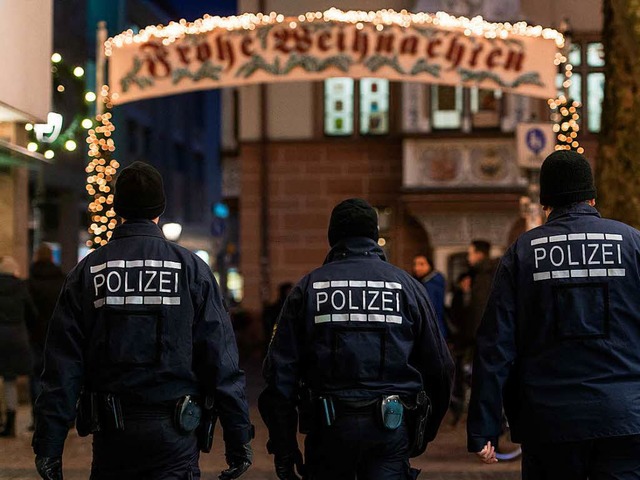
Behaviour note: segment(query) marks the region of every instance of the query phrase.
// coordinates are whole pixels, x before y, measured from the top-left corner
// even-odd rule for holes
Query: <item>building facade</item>
[[[52,45],[52,4],[51,0],[37,1],[30,0],[22,2],[0,2],[0,39],[5,48],[0,49],[0,63],[5,71],[0,78],[0,221],[2,225],[0,232],[0,256],[11,255],[18,261],[21,276],[27,274],[30,251],[29,229],[34,220],[29,201],[29,177],[34,177],[47,160],[40,154],[31,152],[26,148],[28,141],[25,125],[35,123],[46,124],[50,108],[51,90],[50,61]]]
[[[331,78],[326,81],[249,86],[226,93],[223,118],[232,125],[223,128],[223,143],[236,144],[224,161],[230,177],[237,179],[240,228],[240,268],[244,281],[243,305],[257,317],[264,303],[274,299],[279,282],[296,281],[323,261],[328,249],[326,233],[331,208],[343,198],[364,197],[380,211],[381,243],[392,263],[409,270],[412,257],[420,251],[431,251],[437,268],[450,278],[463,269],[468,242],[480,238],[491,241],[498,255],[522,227],[521,198],[527,193],[527,178],[517,165],[516,128],[521,122],[549,121],[549,107],[545,101],[491,90],[392,82],[382,79]],[[602,88],[602,56],[599,36],[602,21],[600,0],[442,1],[304,1],[300,2],[243,0],[239,2],[239,12],[273,11],[293,16],[334,6],[346,10],[375,10],[384,8],[430,11],[444,10],[451,14],[472,16],[479,14],[492,21],[525,20],[529,23],[559,28],[562,20],[569,25],[574,46],[569,57],[575,68],[570,96],[583,103],[580,141],[590,159],[596,151]]]

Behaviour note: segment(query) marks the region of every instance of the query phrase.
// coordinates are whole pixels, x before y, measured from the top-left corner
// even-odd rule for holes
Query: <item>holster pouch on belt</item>
[[[425,440],[426,429],[432,408],[430,399],[424,391],[420,391],[417,395],[414,409],[411,428],[413,435],[410,453],[410,457],[412,458],[422,454],[426,449],[427,444]]]
[[[76,418],[76,429],[80,437],[85,437],[89,435],[100,431],[101,429],[98,400],[98,394],[84,390],[81,393],[76,406],[77,413]]]
[[[401,426],[403,418],[404,408],[398,395],[392,395],[383,397],[380,404],[381,406],[381,417],[383,426],[389,430],[395,430]]]
[[[120,399],[119,397],[113,394],[98,394],[102,397],[106,415],[106,421],[109,426],[115,430],[120,431],[124,431],[125,428]]]
[[[206,397],[204,407],[202,410],[202,417],[197,432],[197,442],[199,450],[204,453],[208,453],[212,450],[213,443],[215,424],[217,420],[217,412],[212,397]]]
[[[318,398],[320,409],[320,415],[322,419],[323,424],[328,427],[333,425],[336,419],[336,415],[334,402],[332,398],[324,396],[319,396]]]
[[[124,431],[124,422],[120,400],[118,396],[111,394],[83,391],[80,396],[76,406],[77,410],[76,427],[78,434],[82,437],[102,431],[107,430],[111,430]]]
[[[174,416],[174,424],[177,430],[182,434],[188,434],[194,432],[200,424],[202,416],[202,409],[190,395],[186,395],[179,399],[176,405]]]

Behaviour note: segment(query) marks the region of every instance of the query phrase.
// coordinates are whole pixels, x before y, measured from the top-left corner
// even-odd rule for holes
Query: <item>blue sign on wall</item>
[[[555,150],[556,134],[553,130],[553,124],[549,122],[539,122],[537,123],[519,123],[517,126],[517,142],[518,164],[521,167],[531,169],[539,169],[544,159]]]
[[[540,128],[534,127],[529,130],[526,135],[526,143],[527,147],[537,155],[544,150],[547,143],[544,132]]]

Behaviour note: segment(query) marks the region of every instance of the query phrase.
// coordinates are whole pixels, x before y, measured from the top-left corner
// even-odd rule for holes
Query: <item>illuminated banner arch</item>
[[[150,26],[136,34],[129,30],[106,41],[105,50],[109,63],[109,81],[112,103],[116,105],[132,101],[197,90],[246,85],[252,83],[318,80],[337,76],[360,77],[383,77],[391,80],[469,86],[503,90],[546,99],[556,97],[555,80],[564,39],[559,32],[523,23],[505,24],[488,23],[479,18],[454,17],[441,12],[435,14],[399,12],[384,10],[377,12],[343,11],[332,9],[325,12],[313,12],[290,18],[273,13],[269,15],[251,14],[224,18],[207,16],[192,23],[174,22],[164,27]]]

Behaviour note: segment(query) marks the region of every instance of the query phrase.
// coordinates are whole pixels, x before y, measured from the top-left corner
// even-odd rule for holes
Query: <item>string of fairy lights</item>
[[[190,23],[183,19],[178,22],[171,22],[165,26],[150,25],[136,33],[130,29],[105,41],[105,55],[110,56],[114,48],[119,48],[131,43],[145,43],[153,37],[162,39],[163,44],[168,45],[186,35],[203,34],[215,29],[238,30],[253,30],[260,26],[280,24],[288,22],[290,28],[294,29],[300,24],[318,22],[338,22],[355,24],[358,29],[367,22],[377,27],[392,26],[404,27],[433,25],[450,28],[461,28],[466,35],[484,36],[488,38],[507,38],[512,35],[531,37],[541,37],[554,40],[559,49],[564,46],[564,37],[558,30],[529,25],[525,22],[509,23],[491,23],[478,16],[472,18],[452,16],[444,12],[430,13],[423,12],[413,13],[403,10],[399,12],[389,9],[374,11],[345,11],[335,8],[331,8],[323,12],[318,11],[302,14],[297,17],[289,17],[273,12],[268,14],[256,13],[247,13],[237,16],[223,17],[207,15]]]
[[[112,156],[115,149],[115,143],[112,137],[115,127],[112,121],[111,104],[108,86],[103,86],[100,93],[100,100],[104,102],[106,109],[104,113],[96,115],[97,127],[88,130],[87,144],[89,148],[88,153],[90,160],[85,170],[88,175],[86,189],[91,201],[88,206],[92,222],[89,227],[90,239],[85,243],[89,247],[94,249],[106,244],[111,237],[114,229],[117,225],[116,213],[112,207],[114,198],[113,193],[113,184],[117,170],[121,164]]]
[[[465,35],[471,35],[505,39],[513,35],[529,37],[539,37],[554,40],[558,49],[554,62],[564,72],[563,92],[567,92],[571,85],[572,67],[563,51],[565,44],[564,36],[556,30],[539,26],[531,26],[524,22],[510,23],[490,23],[478,16],[473,18],[456,17],[443,12],[432,14],[423,12],[411,13],[405,10],[398,12],[393,10],[365,11],[344,11],[332,8],[323,12],[310,12],[292,18],[273,12],[266,14],[247,13],[237,16],[223,17],[207,15],[190,23],[183,19],[178,22],[171,22],[167,25],[149,26],[136,33],[132,30],[128,30],[107,40],[104,45],[106,57],[111,56],[113,49],[136,43],[145,43],[154,37],[161,39],[164,45],[168,45],[185,36],[201,34],[217,29],[234,30],[253,30],[262,26],[288,23],[289,28],[295,29],[299,24],[318,22],[339,22],[355,24],[360,29],[367,23],[373,24],[379,30],[387,26],[407,27],[432,25],[441,27],[462,29]],[[115,127],[111,121],[111,100],[107,86],[103,86],[99,97],[105,104],[106,112],[96,116],[97,127],[89,129],[87,140],[90,160],[86,168],[88,175],[86,189],[91,198],[89,209],[92,222],[89,228],[91,237],[87,242],[87,247],[96,248],[107,243],[117,222],[113,207],[113,182],[119,163],[113,156],[115,145],[112,137]],[[580,103],[569,98],[566,93],[561,93],[557,98],[548,100],[554,131],[557,135],[556,150],[571,149],[581,153],[585,152],[578,142]]]
[[[566,55],[562,52],[558,52],[554,61],[555,65],[561,67],[564,75],[564,79],[562,83],[563,92],[555,99],[549,99],[547,102],[551,110],[551,119],[554,123],[553,130],[557,137],[556,150],[574,150],[578,153],[583,154],[585,148],[581,147],[577,137],[580,130],[580,126],[578,122],[580,118],[579,111],[581,107],[581,103],[568,97],[568,92],[572,83],[573,67],[568,61]]]

